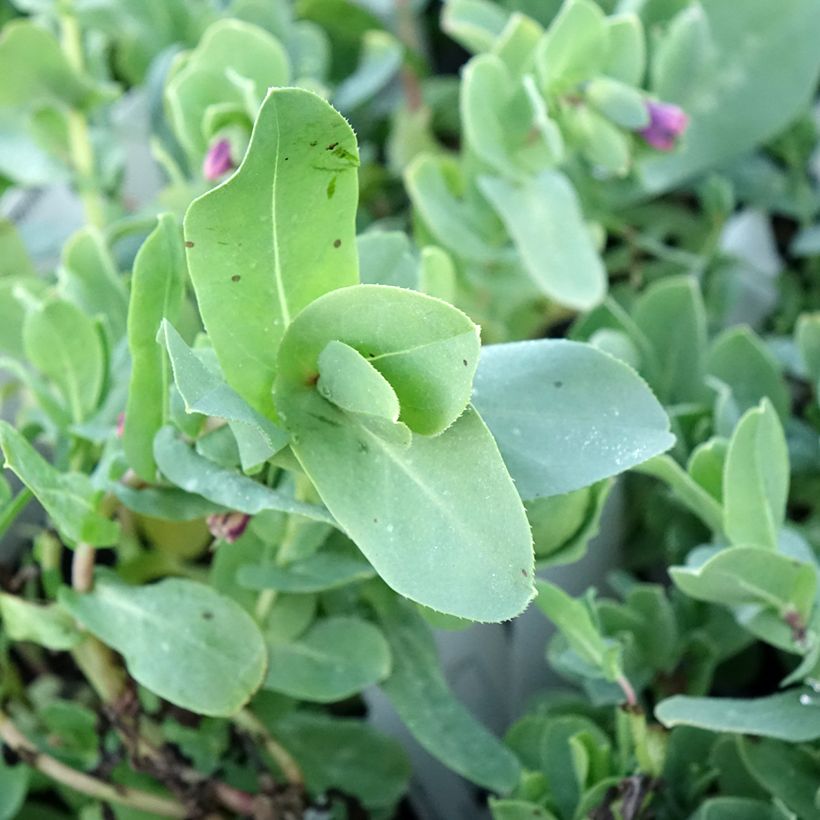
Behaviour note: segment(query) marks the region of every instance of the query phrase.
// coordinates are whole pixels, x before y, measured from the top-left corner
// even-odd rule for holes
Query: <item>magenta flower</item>
[[[209,148],[203,163],[203,174],[206,179],[213,181],[218,179],[230,171],[235,167],[231,155],[231,149],[230,142],[226,139],[220,139]]]
[[[674,149],[678,137],[682,135],[688,126],[689,118],[681,108],[673,104],[660,102],[649,101],[646,102],[650,120],[649,124],[638,132],[649,145],[658,150],[667,151]]]
[[[228,512],[226,513],[210,515],[207,519],[207,525],[210,532],[216,539],[220,539],[232,544],[239,539],[244,532],[250,520],[251,516],[240,512]]]

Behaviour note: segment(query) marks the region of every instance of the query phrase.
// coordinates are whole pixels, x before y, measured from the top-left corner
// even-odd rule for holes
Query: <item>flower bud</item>
[[[220,139],[209,148],[203,163],[203,174],[206,179],[214,181],[225,175],[235,167],[231,155],[231,147],[230,142],[226,139]]]
[[[688,126],[689,118],[681,108],[673,104],[651,101],[646,102],[650,120],[648,125],[638,132],[650,146],[659,150],[666,151],[674,149],[678,137],[682,135]]]
[[[228,543],[233,543],[241,537],[247,527],[251,517],[250,515],[234,511],[230,512],[212,515],[207,517],[207,525],[210,532],[216,539],[224,540]]]

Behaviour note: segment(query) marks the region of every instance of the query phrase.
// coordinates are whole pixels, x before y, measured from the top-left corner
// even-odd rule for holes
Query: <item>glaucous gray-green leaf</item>
[[[820,804],[818,800],[818,781],[820,777],[820,767],[811,747],[801,747],[789,742],[780,742],[768,739],[760,741],[742,739],[741,744],[741,758],[753,777],[779,803],[783,804],[802,820],[820,820]],[[777,820],[784,815],[781,808]]]
[[[805,370],[814,389],[817,400],[820,401],[820,312],[805,313],[800,316],[795,327],[795,338]]]
[[[176,436],[171,427],[163,427],[154,440],[154,454],[158,468],[169,481],[189,493],[194,493],[222,507],[253,515],[263,510],[277,510],[333,524],[333,518],[320,506],[302,502],[283,492],[272,489],[242,474],[225,469],[199,455]]]
[[[248,589],[258,590],[271,589],[283,592],[298,593],[314,593],[336,588],[374,577],[374,572],[369,563],[360,556],[346,552],[335,550],[322,550],[309,557],[283,566],[272,564],[247,564],[239,568],[237,578],[240,585]]]
[[[391,231],[373,230],[357,237],[357,246],[359,258],[359,271],[362,284],[382,284],[415,289],[418,285],[418,264],[413,255],[411,243],[406,233],[399,231]]]
[[[91,319],[72,303],[59,299],[51,299],[29,309],[23,325],[23,338],[26,357],[38,370],[56,385],[75,422],[85,421],[97,406],[105,378],[105,354],[99,329]]]
[[[236,439],[243,468],[247,470],[258,465],[283,448],[287,442],[287,433],[255,410],[230,387],[226,384],[221,375],[213,370],[192,351],[169,322],[165,321],[161,324],[158,337],[168,353],[173,371],[174,380],[188,412],[226,419]]]
[[[749,327],[741,326],[728,329],[715,339],[707,356],[707,373],[728,386],[741,414],[759,403],[764,396],[771,401],[780,418],[785,421],[789,416],[790,397],[776,360],[757,335]]]
[[[476,375],[473,402],[491,430],[519,492],[525,500],[569,492],[628,469],[669,448],[674,442],[665,412],[641,378],[625,364],[588,345],[564,340],[537,340],[484,347]]]
[[[605,23],[606,18],[599,6],[590,0],[566,0],[537,47],[535,58],[540,83],[545,90],[554,92],[568,89],[580,82],[589,79],[602,68],[607,57],[609,32]]]
[[[41,605],[30,602],[14,595],[0,594],[0,616],[4,632],[13,640],[29,641],[53,650],[67,650],[75,646],[83,640],[83,636],[68,613],[55,604]]]
[[[626,12],[612,15],[606,18],[609,48],[604,69],[604,74],[633,86],[642,86],[646,63],[646,44],[643,26],[640,18],[636,13]]]
[[[699,401],[704,398],[704,383],[707,336],[706,316],[698,283],[692,276],[666,277],[651,285],[638,299],[632,312],[635,323],[651,344],[654,352],[657,369],[649,379],[663,403],[670,404]]]
[[[403,57],[403,44],[387,31],[374,29],[365,32],[361,41],[359,63],[355,71],[339,83],[333,96],[333,105],[343,111],[348,112],[363,104],[372,100],[393,78],[401,66]]]
[[[619,645],[605,638],[593,621],[589,611],[583,601],[574,599],[554,584],[543,580],[537,580],[536,587],[538,594],[535,603],[555,625],[571,647],[583,660],[600,671],[601,676],[613,682],[622,674],[620,655],[621,651]]]
[[[165,92],[169,116],[175,132],[183,147],[194,157],[201,156],[207,148],[203,126],[208,112],[216,105],[233,104],[244,110],[248,116],[254,117],[258,105],[269,87],[287,85],[290,73],[288,56],[277,38],[260,27],[235,19],[216,20],[204,33],[196,49],[178,60]]]
[[[820,704],[809,689],[798,688],[761,698],[743,699],[675,696],[662,701],[655,709],[656,718],[667,727],[682,725],[693,726],[715,732],[729,732],[781,739],[795,743],[815,740],[820,737]]]
[[[703,49],[703,58],[693,65],[669,60],[669,70],[655,73],[652,91],[660,99],[680,105],[692,118],[680,150],[663,155],[655,154],[643,162],[641,170],[646,190],[656,193],[670,188],[765,141],[783,129],[805,107],[815,90],[820,69],[820,54],[816,46],[820,36],[820,20],[814,0],[791,0],[775,5],[765,0],[747,0],[741,4],[728,0],[701,0],[705,27],[709,41]],[[658,52],[664,52],[664,42],[661,36],[657,45]],[[694,12],[688,6],[679,14],[691,16]],[[668,36],[681,36],[672,24]],[[691,44],[680,53],[692,53]]]
[[[493,820],[556,820],[555,816],[544,807],[530,801],[517,799],[505,799],[501,800],[490,798],[489,804]]]
[[[41,456],[28,441],[7,422],[0,420],[0,443],[5,459],[5,463],[32,492],[48,513],[60,534],[72,544],[79,541],[95,546],[110,546],[118,540],[119,526],[97,512],[97,503],[101,493],[95,489],[89,477],[81,473],[58,471]]]
[[[338,718],[323,714],[296,710],[274,723],[273,733],[291,753],[301,768],[308,786],[314,793],[322,793],[333,787],[355,796],[369,810],[388,808],[400,800],[407,787],[411,772],[410,763],[402,747],[394,740],[377,732],[361,720]]]
[[[413,291],[387,286],[364,285],[337,290],[316,301],[297,318],[282,343],[279,360],[279,377],[276,383],[276,404],[287,403],[290,397],[314,393],[320,355],[330,341],[340,341],[357,351],[386,379],[398,398],[401,410],[399,419],[415,432],[430,435],[438,434],[457,419],[468,403],[480,347],[477,327],[464,313],[441,301]]]
[[[738,546],[724,549],[697,567],[679,566],[670,568],[670,574],[676,586],[691,597],[719,604],[730,605],[756,604],[771,608],[782,617],[793,611],[805,621],[811,611],[817,585],[817,572],[812,566],[768,549]]]
[[[492,53],[501,59],[513,76],[518,77],[532,70],[535,50],[544,31],[543,27],[535,20],[525,14],[513,13],[508,20],[502,31],[493,44]]]
[[[171,703],[199,714],[229,717],[243,707],[263,681],[267,660],[264,640],[254,620],[236,603],[203,584],[183,579],[165,579],[156,584],[140,587],[128,586],[107,573],[98,573],[93,591],[82,594],[65,587],[60,592],[59,601],[86,629],[123,656],[129,672],[137,682]]]
[[[176,487],[148,487],[138,490],[116,482],[111,488],[112,493],[118,498],[125,507],[135,512],[155,518],[178,521],[189,521],[222,511],[224,507],[209,501],[199,495],[188,493]]]
[[[316,389],[322,397],[348,413],[370,415],[396,422],[400,412],[399,400],[389,381],[381,374],[377,368],[356,349],[338,340],[331,340],[318,356],[319,377]]]
[[[732,543],[777,548],[779,531],[784,522],[789,485],[789,458],[784,432],[772,404],[765,398],[759,407],[749,410],[740,420],[730,441],[724,467],[723,484],[725,530]]]
[[[625,129],[636,130],[646,127],[649,123],[649,115],[647,105],[641,92],[627,84],[606,76],[601,76],[593,79],[588,83],[585,89],[585,95],[588,102],[611,121]]]
[[[336,616],[320,620],[298,639],[290,643],[277,643],[269,646],[269,664],[264,687],[303,700],[326,703],[342,700],[355,694],[368,686],[383,680],[389,675],[391,667],[391,652],[386,640],[378,628],[365,620],[349,616]]]
[[[271,395],[279,343],[287,326],[304,307],[324,293],[358,281],[355,238],[358,153],[354,134],[347,122],[320,97],[302,89],[271,89],[259,112],[247,153],[238,171],[226,182],[191,203],[184,222],[189,266],[203,321],[229,384],[258,411],[270,417],[274,412]]]
[[[483,0],[447,0],[443,9],[441,23],[442,30],[465,48],[474,53],[479,53],[489,50],[503,30],[509,17],[509,12],[496,4]]]
[[[392,652],[393,668],[391,675],[381,686],[404,724],[423,747],[449,768],[475,783],[502,794],[510,793],[520,779],[521,767],[515,755],[470,714],[451,692],[440,668],[432,633],[420,614],[406,603],[388,595],[380,596],[377,606],[381,623]]]
[[[576,193],[565,176],[557,171],[545,171],[517,185],[497,177],[481,176],[478,185],[506,226],[530,276],[544,294],[560,304],[581,310],[592,308],[603,299],[606,291],[606,273],[582,214]]]
[[[0,217],[0,278],[7,277],[20,277],[27,278],[36,275],[36,270],[18,230],[12,221]]]
[[[157,225],[141,246],[134,261],[128,316],[128,345],[132,363],[123,439],[125,455],[130,465],[140,477],[149,482],[156,481],[156,468],[152,449],[154,436],[167,420],[169,377],[167,360],[157,340],[157,334],[163,321],[176,321],[182,306],[186,274],[182,237],[176,218],[171,214],[161,214],[158,219]]]
[[[449,253],[435,245],[431,245],[421,248],[421,265],[419,273],[419,287],[422,292],[450,303],[454,302],[456,298],[457,277],[455,267]]]
[[[115,262],[101,232],[94,227],[88,226],[73,234],[63,248],[61,266],[58,272],[61,293],[90,316],[99,317],[106,328],[110,346],[114,347],[125,334],[128,305],[128,295],[117,271]],[[179,255],[183,256],[180,244]]]
[[[784,820],[784,815],[780,809],[768,802],[742,797],[727,796],[711,798],[702,803],[694,813],[690,816],[689,820],[735,820],[741,817],[745,820]]]

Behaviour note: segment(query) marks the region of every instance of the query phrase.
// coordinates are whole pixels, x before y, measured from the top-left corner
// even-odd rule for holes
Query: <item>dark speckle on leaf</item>
[[[242,277],[238,274],[236,274],[231,277],[231,281],[234,282],[239,282],[241,278]]]
[[[370,450],[367,444],[363,441],[359,441],[358,444],[358,448],[359,452],[366,453]]]
[[[205,620],[210,620],[214,617],[212,612],[208,611],[204,611],[202,614],[202,618]]]
[[[465,367],[468,366],[468,361],[465,359],[463,359],[463,364]]]
[[[326,150],[331,151],[332,151],[338,146],[338,142],[334,142],[327,146]]]
[[[335,193],[337,177],[333,176],[329,182],[326,191],[328,199],[331,199]]]
[[[310,147],[315,147],[317,144],[317,140],[314,140],[309,143]]]
[[[339,248],[341,245],[341,239],[335,239],[333,243],[334,248]]]
[[[529,576],[528,575],[527,570],[525,569],[521,569],[521,574],[525,577]]]
[[[186,248],[190,248],[194,247],[194,242],[189,240],[188,240],[184,242]]]
[[[290,158],[286,156],[285,158],[284,156],[284,161],[288,161],[289,159]]]
[[[563,382],[559,380],[553,382],[553,384],[555,388],[560,388],[563,386]]]

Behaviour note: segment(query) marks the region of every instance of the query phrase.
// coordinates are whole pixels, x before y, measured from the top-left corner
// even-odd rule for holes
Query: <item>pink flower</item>
[[[203,163],[203,174],[206,179],[213,181],[218,179],[223,176],[235,167],[231,155],[231,149],[230,142],[226,139],[220,139],[209,148]]]
[[[207,517],[207,525],[211,534],[217,539],[225,540],[228,543],[233,543],[241,537],[247,527],[251,517],[250,515],[238,512],[226,512],[228,513],[216,514]]]
[[[689,118],[681,108],[673,104],[650,101],[646,102],[650,120],[649,125],[639,131],[640,134],[649,145],[659,150],[666,151],[674,149],[678,137],[682,135],[688,126]]]

